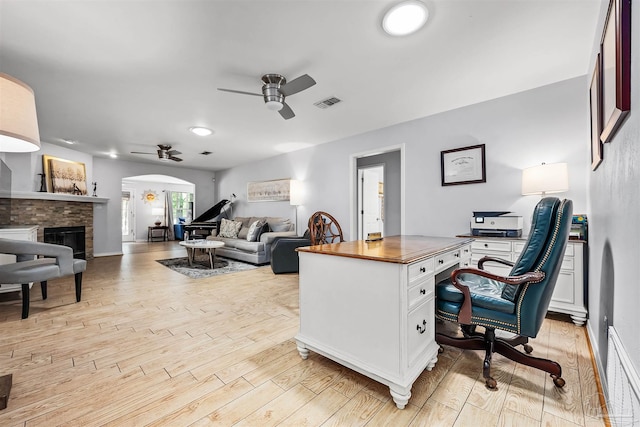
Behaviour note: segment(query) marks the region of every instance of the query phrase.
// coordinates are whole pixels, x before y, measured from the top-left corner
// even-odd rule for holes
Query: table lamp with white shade
[[[568,177],[568,172],[567,163],[560,163],[548,164],[542,163],[541,165],[530,167],[523,170],[522,177],[522,195],[540,195],[543,197],[548,194],[565,192],[569,190]]]

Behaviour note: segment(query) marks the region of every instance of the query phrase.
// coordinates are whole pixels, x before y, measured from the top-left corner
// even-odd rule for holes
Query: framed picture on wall
[[[485,161],[485,144],[477,145],[443,151],[441,151],[441,180],[442,186],[478,183],[486,182]]]
[[[597,55],[589,91],[591,128],[591,150],[592,170],[596,170],[602,161],[603,159],[603,144],[600,137],[602,126],[601,96],[600,65],[600,55]]]
[[[247,202],[253,202],[278,201],[290,201],[290,191],[291,179],[277,179],[277,180],[254,182],[248,182],[247,187]]]
[[[87,195],[86,171],[84,163],[54,157],[47,155],[43,155],[43,169],[46,180],[47,192],[82,195]]]
[[[631,0],[610,0],[609,7],[600,45],[601,77],[602,127],[600,138],[603,143],[610,142],[630,110],[631,102],[631,4]]]

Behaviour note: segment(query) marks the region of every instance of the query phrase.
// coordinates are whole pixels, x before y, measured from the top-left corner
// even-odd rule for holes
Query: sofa
[[[216,249],[216,255],[230,258],[258,265],[271,263],[271,245],[277,237],[296,237],[295,225],[288,218],[276,217],[236,217],[230,220],[224,219],[218,222],[217,230],[205,239],[224,242],[226,246]]]

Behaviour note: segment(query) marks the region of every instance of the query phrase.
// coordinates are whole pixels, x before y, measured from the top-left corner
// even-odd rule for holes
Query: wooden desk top
[[[403,264],[407,264],[459,247],[472,241],[472,239],[417,236],[413,235],[383,237],[380,241],[368,242],[362,240],[297,248],[296,251],[347,257]]]

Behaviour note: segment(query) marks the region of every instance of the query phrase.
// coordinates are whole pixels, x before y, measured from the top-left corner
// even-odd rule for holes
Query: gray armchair
[[[298,254],[295,248],[312,245],[308,229],[302,237],[297,236],[287,237],[276,237],[271,246],[271,258],[270,262],[271,268],[274,274],[289,273],[297,273],[299,270],[299,263]]]
[[[0,265],[0,287],[13,284],[21,284],[22,298],[22,319],[27,318],[29,313],[30,287],[30,282],[40,282],[42,291],[43,299],[47,299],[47,281],[53,279],[70,275],[75,275],[76,299],[79,303],[81,296],[82,274],[86,269],[86,260],[74,259],[72,249],[66,246],[45,243],[7,239],[0,239],[0,254],[16,255],[16,262]]]

